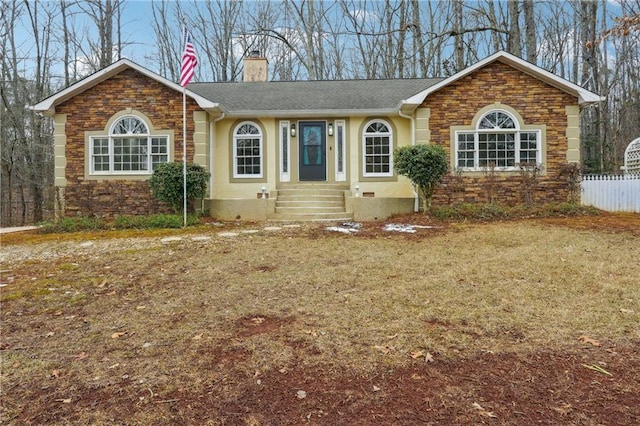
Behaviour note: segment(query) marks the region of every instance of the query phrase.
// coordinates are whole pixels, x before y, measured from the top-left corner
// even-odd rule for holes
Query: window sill
[[[493,173],[497,175],[504,175],[506,176],[520,174],[522,171],[522,169],[515,167],[506,167],[502,168],[485,169],[479,168],[457,168],[449,174],[455,175],[456,171],[463,175],[478,176],[487,175]],[[546,175],[544,167],[540,175]]]
[[[108,173],[102,174],[85,174],[85,180],[148,180],[152,175],[152,173],[144,172],[145,173],[125,174]]]

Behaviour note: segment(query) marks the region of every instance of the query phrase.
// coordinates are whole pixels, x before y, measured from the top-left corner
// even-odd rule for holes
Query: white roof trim
[[[421,104],[431,94],[452,83],[497,60],[513,67],[570,94],[578,97],[579,104],[586,104],[598,102],[605,100],[605,97],[600,96],[554,74],[513,55],[504,51],[500,51],[442,81],[407,99],[404,103],[411,104]]]
[[[336,109],[334,110],[238,110],[226,113],[226,117],[243,118],[270,117],[279,118],[289,118],[293,117],[300,118],[327,117],[333,117],[338,118],[348,116],[352,117],[357,116],[395,115],[399,111],[396,109]]]
[[[30,107],[34,111],[40,112],[51,115],[55,113],[55,107],[61,103],[77,95],[123,71],[128,68],[133,69],[150,78],[178,92],[182,92],[182,86],[154,73],[127,59],[122,59],[105,68],[77,82],[57,93]],[[192,92],[187,89],[185,92],[187,96],[195,100],[200,107],[206,110],[213,110],[220,109],[219,104],[210,101],[203,97]]]

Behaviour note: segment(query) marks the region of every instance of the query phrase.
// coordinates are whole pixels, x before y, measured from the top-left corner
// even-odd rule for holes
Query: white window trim
[[[521,126],[519,120],[510,112],[503,109],[495,108],[484,112],[477,121],[475,128],[470,128],[467,130],[462,129],[454,131],[454,139],[453,143],[455,155],[454,164],[457,170],[474,172],[486,170],[486,166],[479,166],[479,134],[515,134],[515,138],[514,142],[515,146],[514,166],[495,167],[495,171],[519,171],[518,165],[520,162],[520,146],[521,142],[520,135],[523,133],[536,133],[537,148],[536,151],[536,164],[542,164],[543,136],[541,128],[528,128],[532,126]],[[458,167],[459,161],[458,136],[461,134],[473,134],[474,138],[474,167]],[[494,112],[501,112],[509,116],[515,124],[515,128],[511,129],[480,129],[479,127],[482,120],[485,116]]]
[[[233,178],[250,179],[259,179],[263,178],[264,170],[264,147],[263,149],[264,142],[263,133],[261,128],[256,122],[250,121],[244,121],[235,126],[233,133],[233,140],[232,145],[233,153]],[[257,128],[259,133],[253,136],[259,138],[260,160],[260,174],[241,174],[237,173],[237,139],[239,138],[237,134],[238,129],[247,123]]]
[[[154,134],[146,120],[133,114],[128,114],[119,117],[112,123],[106,135],[93,135],[89,137],[88,155],[89,171],[89,176],[149,176],[153,174],[153,164],[152,145],[151,140],[154,138],[163,138],[166,140],[167,152],[167,162],[171,162],[171,139],[169,134]],[[147,170],[115,170],[114,167],[114,139],[120,138],[127,139],[131,138],[146,139],[147,143]],[[109,170],[95,170],[94,139],[107,139],[109,163]],[[131,117],[142,122],[146,128],[146,133],[142,134],[114,134],[113,132],[116,125],[122,120]]]
[[[290,125],[290,121],[280,121],[279,132],[280,156],[280,182],[290,182],[291,164],[291,148]],[[285,157],[285,152],[287,153],[286,160]]]
[[[334,125],[335,127],[334,131],[335,139],[335,180],[339,182],[342,181],[346,181],[347,172],[346,149],[346,129],[345,120],[336,120]],[[340,153],[342,160],[342,171],[339,171],[339,163]],[[340,140],[339,138],[343,138]]]
[[[373,119],[364,124],[361,136],[362,158],[361,157],[362,165],[362,173],[363,177],[392,177],[394,172],[393,163],[394,161],[393,156],[394,146],[393,129],[388,121],[381,119]],[[366,172],[366,137],[375,135],[373,134],[367,134],[366,130],[371,124],[376,122],[383,123],[389,130],[388,136],[389,138],[389,172],[380,173],[370,172]],[[387,136],[387,133],[380,133],[379,135]]]

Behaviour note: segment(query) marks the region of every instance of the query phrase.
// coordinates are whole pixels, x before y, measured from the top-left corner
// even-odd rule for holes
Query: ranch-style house
[[[508,53],[499,52],[447,78],[325,81],[267,81],[268,60],[254,56],[244,59],[244,82],[192,83],[187,86],[187,159],[204,167],[211,174],[206,198],[193,204],[209,215],[222,220],[374,220],[414,211],[419,204],[412,183],[394,170],[394,149],[411,144],[439,144],[447,151],[450,171],[434,195],[434,205],[462,202],[487,202],[487,178],[492,178],[493,201],[505,204],[522,203],[524,195],[519,164],[537,164],[543,168],[534,195],[539,202],[566,201],[569,189],[558,171],[563,164],[580,161],[580,109],[601,101],[602,97]],[[124,58],[32,106],[34,110],[54,117],[56,209],[58,216],[93,215],[112,217],[122,214],[145,214],[166,211],[168,207],[154,200],[147,182],[157,164],[183,160],[183,87]]]

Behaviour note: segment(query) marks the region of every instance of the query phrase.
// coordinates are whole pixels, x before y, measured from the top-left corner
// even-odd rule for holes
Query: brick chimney
[[[250,52],[249,56],[245,57],[243,61],[244,68],[243,73],[243,82],[267,82],[268,61],[266,58],[261,56],[259,51],[255,50]]]

